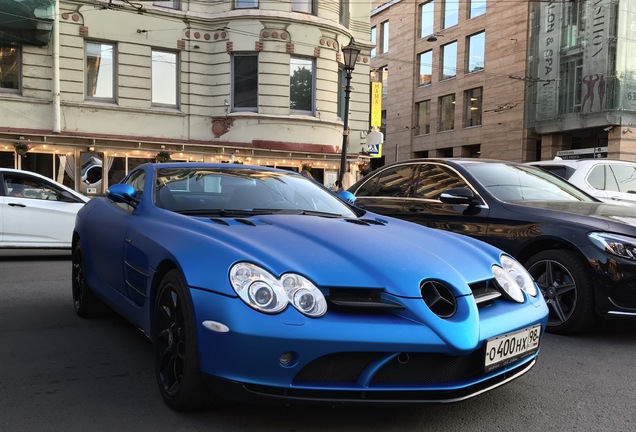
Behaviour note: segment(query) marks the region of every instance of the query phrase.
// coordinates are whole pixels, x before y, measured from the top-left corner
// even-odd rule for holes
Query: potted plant
[[[156,156],[155,158],[158,163],[163,163],[171,161],[171,153],[167,151],[160,151]]]
[[[24,156],[33,146],[22,141],[21,141],[14,143],[14,148],[16,153],[21,156]]]

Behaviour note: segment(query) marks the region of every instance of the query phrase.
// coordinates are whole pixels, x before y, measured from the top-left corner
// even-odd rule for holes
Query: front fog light
[[[294,360],[295,355],[291,352],[285,352],[279,357],[279,361],[282,366],[289,366]]]

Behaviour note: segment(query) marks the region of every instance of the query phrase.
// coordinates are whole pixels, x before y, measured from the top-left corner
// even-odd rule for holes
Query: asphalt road
[[[118,317],[111,316],[94,320],[83,320],[75,315],[71,303],[69,254],[64,252],[33,253],[0,250],[0,366],[0,431],[92,431],[266,431],[289,432],[338,431],[471,431],[525,431],[586,431],[631,432],[636,430],[636,369],[634,362],[636,351],[636,322],[628,321],[604,323],[586,335],[575,337],[548,335],[543,339],[539,363],[528,374],[505,386],[473,399],[458,404],[397,407],[274,407],[228,403],[204,412],[189,414],[172,412],[161,400],[152,374],[151,344],[140,332]]]

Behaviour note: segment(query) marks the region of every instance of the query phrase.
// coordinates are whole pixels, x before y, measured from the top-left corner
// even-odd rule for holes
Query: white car
[[[557,158],[550,161],[531,162],[527,163],[558,175],[599,200],[614,203],[618,202],[636,204],[636,162],[607,159],[590,159],[564,160]]]
[[[76,213],[88,202],[89,198],[65,186],[37,173],[19,170],[0,168],[0,248],[70,248]]]

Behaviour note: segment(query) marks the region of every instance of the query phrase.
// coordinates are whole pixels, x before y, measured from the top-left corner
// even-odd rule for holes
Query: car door
[[[485,237],[488,232],[489,222],[488,218],[489,209],[463,177],[451,167],[438,163],[429,162],[419,164],[416,174],[414,186],[401,211],[403,219],[433,228],[441,229],[480,238]],[[458,188],[468,188],[474,195],[472,204],[466,204],[446,203],[441,200],[442,193],[454,190]]]
[[[92,248],[99,248],[98,258],[107,257],[109,259],[95,259],[92,263],[99,278],[124,296],[129,296],[128,289],[125,282],[126,263],[124,254],[128,244],[128,233],[131,226],[137,221],[139,217],[135,208],[126,204],[111,202],[111,206],[106,210],[107,214],[102,214],[102,218],[107,219],[109,230],[94,230],[92,238],[93,244],[85,246]],[[142,198],[145,175],[144,170],[138,170],[124,182],[133,186],[137,191],[137,198]]]
[[[600,163],[591,167],[588,173],[578,172],[573,175],[572,183],[589,193],[589,194],[602,201],[611,202],[611,194],[618,194],[619,188],[616,180],[608,164]],[[577,179],[573,179],[575,175]]]
[[[632,165],[616,164],[609,164],[608,169],[611,173],[611,175],[614,179],[617,186],[617,190],[607,191],[607,197],[609,201],[636,202],[636,166]]]
[[[24,173],[3,173],[3,185],[5,192],[5,196],[1,198],[2,230],[2,245],[6,247],[71,247],[71,238],[77,212],[85,203],[51,182]]]

